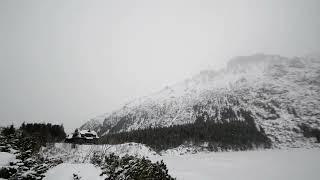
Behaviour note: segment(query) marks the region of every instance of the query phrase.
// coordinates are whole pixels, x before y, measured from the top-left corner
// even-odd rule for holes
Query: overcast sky
[[[249,1],[231,0],[200,0],[186,1],[164,0],[153,1],[117,0],[86,1],[78,0],[36,0],[21,1],[11,0],[0,0],[0,125],[19,124],[23,122],[49,122],[63,124],[68,131],[79,126],[90,118],[116,109],[128,101],[140,96],[146,95],[191,76],[202,70],[210,68],[215,69],[222,68],[229,58],[239,55],[248,55],[259,52],[293,56],[319,52],[320,42],[320,0],[253,0]]]

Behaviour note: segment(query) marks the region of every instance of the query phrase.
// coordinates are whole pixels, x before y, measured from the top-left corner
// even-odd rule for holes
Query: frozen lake
[[[236,152],[208,153],[201,153],[189,155],[167,155],[162,157],[168,167],[170,174],[178,179],[189,180],[199,179],[203,180],[208,179],[231,180],[237,179],[238,180],[293,180],[320,180],[320,149],[291,149],[289,150],[266,150],[258,151]]]

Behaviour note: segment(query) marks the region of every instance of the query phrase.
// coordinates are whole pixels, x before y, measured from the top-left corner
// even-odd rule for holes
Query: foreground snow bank
[[[320,160],[320,149],[278,149],[260,150],[236,152],[197,152],[192,149],[178,148],[173,150],[169,150],[161,153],[162,155],[157,154],[145,145],[134,143],[129,143],[117,145],[78,145],[72,148],[70,144],[61,143],[42,151],[47,157],[54,156],[59,156],[65,158],[65,162],[89,162],[94,153],[100,157],[113,153],[119,156],[128,155],[146,156],[153,162],[163,160],[167,167],[171,176],[184,180],[199,179],[203,180],[216,179],[231,180],[235,179],[240,180],[271,180],[283,180],[287,179],[294,180],[306,179],[311,180],[316,180],[320,179],[320,168],[319,164]]]
[[[14,154],[12,154],[5,152],[0,152],[0,166],[5,166],[10,165],[8,164],[16,159]]]
[[[79,164],[63,163],[46,172],[44,180],[72,180],[75,173],[82,180],[104,180],[105,177],[101,176],[100,177],[101,171],[102,172],[100,168],[96,167],[92,164],[87,163]]]
[[[178,179],[187,180],[199,179],[203,180],[212,179],[235,180],[233,179],[242,180],[284,180],[288,179],[293,180],[302,180],[300,179],[316,180],[320,179],[320,168],[319,164],[320,160],[320,149],[291,149],[289,150],[265,150],[257,151],[235,152],[224,152],[214,153],[216,152],[205,153],[189,154],[180,156],[178,155],[170,155],[168,154],[161,157],[167,166],[170,174]]]

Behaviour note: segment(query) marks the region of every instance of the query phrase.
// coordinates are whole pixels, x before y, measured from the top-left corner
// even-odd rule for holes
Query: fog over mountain
[[[247,56],[258,53],[273,54],[291,58],[319,52],[320,42],[320,22],[320,2],[316,0],[299,1],[293,0],[243,0],[239,1],[201,0],[174,1],[164,0],[160,1],[128,0],[95,1],[73,0],[68,1],[60,0],[55,1],[43,0],[17,1],[1,0],[0,5],[0,126],[12,124],[19,125],[23,122],[50,122],[64,125],[67,131],[72,131],[97,115],[120,109],[125,103],[167,87],[180,87],[174,85],[187,78],[194,77],[195,79],[203,77],[213,78],[219,70],[225,68],[229,59],[238,56]],[[161,94],[170,94],[171,88],[166,88]],[[189,83],[195,83],[193,78]]]
[[[257,54],[250,56],[245,56],[237,57],[229,61],[227,68],[219,71],[203,71],[189,79],[165,88],[160,91],[150,95],[142,97],[130,102],[120,109],[93,119],[82,126],[83,129],[92,128],[102,134],[113,133],[147,128],[152,127],[163,127],[180,124],[193,123],[201,118],[204,121],[226,122],[235,120],[244,121],[245,117],[243,110],[252,114],[257,125],[264,129],[264,130],[275,145],[295,146],[299,146],[305,143],[311,143],[303,136],[304,130],[300,127],[304,124],[316,128],[320,128],[320,112],[318,108],[320,105],[320,56],[288,58],[276,55],[272,55]]]
[[[133,179],[172,180],[210,180],[214,179],[229,180],[258,180],[319,180],[320,165],[320,0],[22,0],[0,0],[0,180],[129,180]]]

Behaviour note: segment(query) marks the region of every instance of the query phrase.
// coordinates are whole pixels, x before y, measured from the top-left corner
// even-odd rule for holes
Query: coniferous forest
[[[268,148],[271,146],[271,142],[261,127],[258,129],[250,112],[242,110],[242,115],[245,120],[240,120],[218,121],[210,120],[204,121],[203,116],[199,116],[194,123],[188,124],[169,126],[171,127],[164,127],[150,128],[118,133],[108,134],[100,138],[99,143],[118,144],[128,142],[133,142],[142,143],[147,145],[158,151],[178,147],[179,145],[186,144],[200,145],[204,143],[208,143],[208,149],[214,151],[234,149],[232,150],[242,150],[251,149],[255,147],[261,147]]]
[[[41,146],[46,146],[46,143],[60,142],[64,140],[66,136],[63,125],[54,125],[50,123],[44,124],[46,123],[24,123],[20,126],[21,127],[17,129],[12,125],[8,127],[3,128],[2,132],[0,133],[6,137],[15,136],[19,136],[19,139],[24,139],[22,138],[28,139],[32,139],[32,142],[34,142],[34,145],[38,148]]]
[[[28,124],[23,123],[20,128],[21,132],[22,132],[23,136],[29,136],[33,137],[37,139],[38,143],[43,144],[47,143],[48,142],[59,142],[64,140],[66,136],[63,125],[54,125],[50,123],[44,124],[46,123],[26,123]]]
[[[44,145],[45,147],[47,142],[57,142],[62,140],[65,138],[65,134],[64,129],[62,125],[53,125],[49,123],[46,124],[42,123],[31,123],[25,124],[24,122],[20,128],[16,128],[12,125],[8,127],[5,127],[0,130],[0,152],[4,152],[14,154],[16,159],[5,166],[0,166],[0,179],[5,178],[3,179],[17,180],[15,179],[24,180],[37,180],[41,179],[45,176],[44,173],[50,168],[62,163],[61,159],[56,159],[44,158],[39,152]]]

